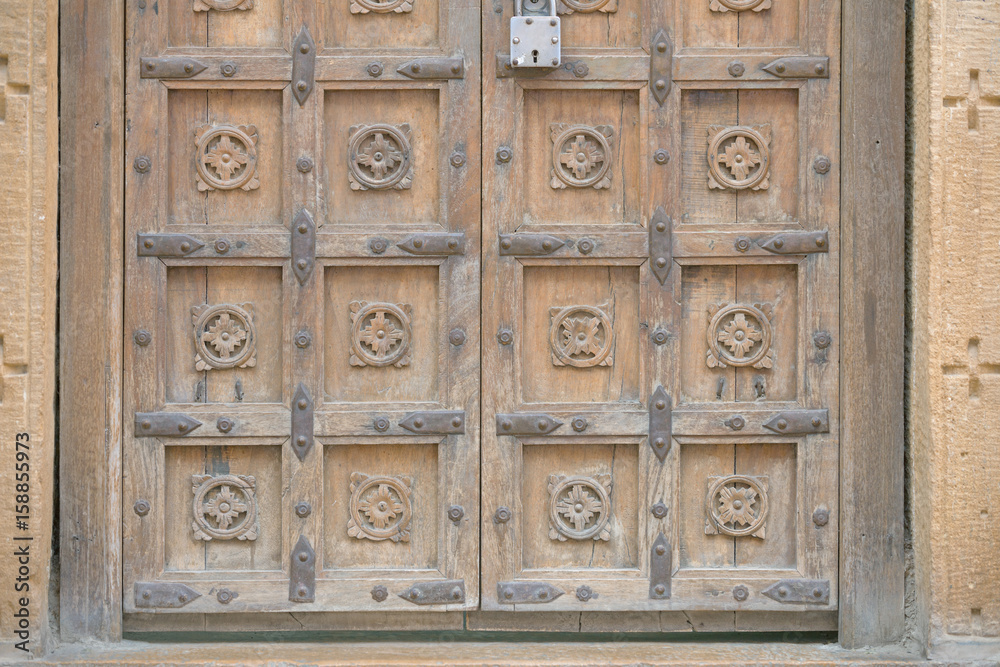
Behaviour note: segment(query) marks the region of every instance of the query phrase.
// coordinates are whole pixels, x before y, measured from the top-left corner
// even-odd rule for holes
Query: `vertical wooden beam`
[[[59,412],[61,585],[60,590],[60,629],[63,640],[92,639],[115,641],[121,638],[121,462],[122,276],[124,168],[124,0],[61,0],[60,23],[60,334],[60,399]]]
[[[904,315],[904,242],[905,0],[843,0],[842,58],[843,62],[842,116],[841,405],[841,459],[840,642],[846,648],[880,645],[900,640],[904,629],[904,453],[903,449]]]

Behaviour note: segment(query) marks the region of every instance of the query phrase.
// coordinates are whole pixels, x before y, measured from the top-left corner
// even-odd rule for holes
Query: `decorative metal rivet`
[[[226,239],[219,239],[215,241],[214,246],[215,249],[218,254],[223,254],[227,253],[230,249],[230,242]]]
[[[820,63],[816,65],[814,69],[817,74],[821,75],[825,73],[825,65],[824,65]]]
[[[574,75],[578,78],[582,78],[586,77],[589,73],[589,67],[586,63],[578,62],[573,66],[572,70]]]
[[[367,66],[366,70],[368,74],[372,77],[377,77],[381,76],[384,70],[383,64],[380,62],[372,62]]]
[[[736,431],[741,430],[745,427],[746,423],[744,418],[740,415],[735,415],[725,422],[732,430]]]
[[[417,417],[417,418],[413,420],[413,425],[418,429],[423,428],[423,427],[425,423],[423,418],[419,417]]]
[[[571,425],[574,430],[578,432],[582,432],[586,430],[588,426],[588,420],[583,417],[579,416],[575,417],[571,420]]]
[[[308,85],[307,81],[301,80],[297,82],[296,86],[299,91],[303,91],[307,90],[308,86]]]
[[[812,518],[815,525],[819,527],[825,526],[829,521],[829,510],[824,507],[820,507],[815,510]]]
[[[390,422],[388,418],[380,416],[374,419],[373,426],[377,432],[384,432],[388,430],[390,426]]]
[[[827,156],[819,155],[814,161],[814,170],[819,174],[826,174],[832,169],[832,161]]]
[[[134,161],[134,168],[136,172],[141,173],[146,173],[150,171],[151,167],[151,161],[149,157],[145,156],[137,156]]]
[[[669,162],[670,156],[668,151],[664,149],[657,149],[653,154],[653,158],[655,163],[659,165],[664,165]]]
[[[500,506],[495,512],[493,519],[494,523],[499,524],[506,523],[511,519],[512,515],[511,510],[505,506]]]
[[[188,600],[188,596],[185,594],[181,594],[178,596],[178,600],[182,603],[186,603]]]
[[[294,344],[301,349],[309,348],[312,339],[310,333],[306,330],[301,330],[294,335]]]
[[[734,245],[736,250],[742,253],[746,252],[752,247],[753,243],[751,239],[747,237],[739,237],[736,241]]]
[[[228,78],[232,77],[236,74],[238,69],[236,64],[232,62],[226,62],[221,65],[220,70],[223,76]]]
[[[147,600],[151,598],[151,592],[147,590],[143,591],[142,595],[143,599],[147,599]]]
[[[372,253],[377,254],[381,254],[385,252],[388,246],[388,241],[382,238],[374,238],[369,241],[369,247]]]
[[[589,254],[593,251],[595,247],[595,243],[590,239],[584,239],[580,240],[577,244],[577,248],[580,253],[585,255]]]
[[[503,329],[498,332],[497,338],[501,345],[508,345],[512,344],[513,340],[513,332],[507,329]]]
[[[447,512],[448,519],[457,524],[464,516],[464,510],[462,506],[456,505],[452,505]]]
[[[464,343],[466,339],[466,334],[461,328],[457,328],[452,330],[449,334],[449,341],[452,345],[456,346],[460,346]]]
[[[732,61],[728,66],[728,71],[730,75],[736,78],[742,77],[745,72],[745,66],[742,62],[738,61]]]
[[[314,168],[314,163],[312,159],[305,156],[303,156],[297,159],[296,165],[297,169],[302,173],[309,173]]]
[[[656,345],[662,345],[668,342],[669,338],[669,335],[667,331],[661,328],[658,328],[653,331],[651,338]]]
[[[773,241],[773,245],[776,249],[780,249],[784,246],[784,242],[783,239],[779,238]]]
[[[786,67],[784,63],[779,63],[779,64],[775,66],[775,71],[779,73],[780,74],[785,72],[786,68]]]
[[[300,399],[297,404],[297,406],[300,410],[304,410],[308,407],[308,402],[304,399]]]
[[[828,348],[832,343],[832,336],[827,332],[821,331],[814,334],[813,340],[817,348],[822,349]]]
[[[193,72],[194,68],[192,64],[188,63],[184,65],[184,71],[189,74]]]
[[[511,161],[513,156],[512,149],[506,146],[500,146],[496,152],[496,159],[498,163],[507,163]]]
[[[656,502],[651,508],[651,512],[654,517],[658,519],[662,519],[666,517],[668,510],[667,506],[662,502]]]
[[[308,517],[311,513],[312,509],[311,504],[305,501],[301,501],[295,505],[294,510],[295,514],[300,518],[304,518]]]
[[[371,598],[377,602],[384,602],[388,597],[388,592],[387,588],[383,585],[377,585],[372,588],[371,593]]]
[[[583,585],[576,589],[576,597],[582,602],[586,602],[594,597],[593,590],[589,586]]]
[[[134,332],[133,338],[135,343],[140,346],[143,347],[147,346],[151,343],[152,337],[150,332],[144,329],[141,329]]]
[[[732,594],[735,600],[739,602],[742,602],[748,599],[749,595],[749,589],[744,585],[738,585],[733,588]]]
[[[460,152],[453,152],[450,157],[450,164],[454,167],[460,167],[464,165],[466,161],[466,156]]]
[[[779,429],[783,430],[783,429],[787,428],[787,421],[784,419],[779,419],[776,425]]]
[[[133,508],[136,514],[140,516],[144,516],[148,514],[151,509],[151,505],[146,499],[140,499],[134,502]]]
[[[224,433],[228,433],[232,430],[235,425],[235,421],[228,417],[218,417],[217,423],[217,427],[220,432]]]
[[[223,588],[217,592],[217,599],[219,603],[224,604],[229,604],[234,598],[239,595],[227,589]]]
[[[665,586],[661,584],[659,584],[654,587],[654,592],[659,596],[661,596],[665,594],[666,590]]]

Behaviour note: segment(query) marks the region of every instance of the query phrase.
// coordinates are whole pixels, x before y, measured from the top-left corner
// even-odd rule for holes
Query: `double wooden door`
[[[124,572],[126,614],[289,612],[713,611],[761,614],[758,629],[798,627],[787,613],[837,610],[838,400],[838,3],[825,0],[492,0],[481,5],[423,0],[142,0],[129,4],[127,183]],[[510,22],[515,15],[557,24],[558,66],[512,66]]]

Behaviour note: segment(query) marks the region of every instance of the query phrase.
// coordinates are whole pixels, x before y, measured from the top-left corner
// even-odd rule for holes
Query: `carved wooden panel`
[[[385,189],[389,188],[408,189],[411,185],[413,178],[413,169],[410,143],[412,134],[408,123],[397,126],[386,124],[358,125],[350,127],[349,149],[349,177],[352,190]]]
[[[198,186],[198,191],[236,189],[251,190],[259,188],[260,182],[256,175],[257,153],[256,154],[257,128],[252,125],[233,126],[229,125],[202,125],[196,132],[195,142],[197,149],[196,161]]]
[[[613,13],[618,11],[618,0],[558,0],[557,9],[557,14],[571,14],[575,12],[586,13],[596,12],[607,13]]]
[[[591,539],[608,541],[610,537],[609,521],[611,513],[611,500],[612,478],[610,474],[602,474],[595,478],[579,476],[549,475],[548,490],[550,495],[549,512],[550,523],[549,538],[555,540],[564,541],[568,539],[579,540]]]
[[[193,0],[194,3],[193,8],[196,12],[213,10],[220,11],[243,10],[248,10],[254,8],[255,0]]]
[[[613,362],[613,350],[614,336],[612,320],[608,313],[610,309],[608,303],[597,307],[583,306],[551,307],[550,343],[553,365],[583,368],[595,366],[611,366]]]
[[[771,131],[768,125],[749,127],[727,127],[712,125],[708,127],[709,188],[739,190],[744,189],[765,190],[769,187]]]
[[[749,11],[760,12],[771,8],[772,0],[710,0],[710,9],[715,12],[726,12],[730,11],[737,12]]]
[[[396,542],[408,542],[410,538],[409,527],[412,516],[410,492],[411,481],[406,477],[372,476],[357,472],[351,474],[351,491],[350,518],[347,525],[349,535],[360,540],[367,539],[374,541],[389,540]]]
[[[194,538],[207,541],[214,539],[225,540],[234,539],[255,541],[258,534],[258,511],[255,493],[256,481],[253,476],[243,475],[192,475],[191,482],[194,495],[192,528]]]
[[[411,320],[411,304],[371,303],[363,301],[354,301],[350,303],[352,325],[351,330],[351,355],[350,362],[352,366],[390,366],[402,367],[410,364]]]
[[[773,330],[770,321],[774,311],[770,304],[719,304],[709,307],[709,323],[707,331],[708,347],[706,362],[709,368],[723,368],[727,366],[763,368],[772,368],[774,361],[774,352],[771,348]]]
[[[201,305],[192,307],[191,312],[194,325],[194,335],[196,351],[195,366],[197,371],[231,368],[251,368],[256,366],[257,337],[253,314],[253,303],[237,304]]]
[[[562,123],[555,123],[550,126],[553,149],[553,161],[551,186],[556,189],[592,187],[597,190],[610,188],[611,183],[612,149],[614,130],[609,124],[592,127]]]
[[[412,11],[414,0],[350,0],[350,12],[353,14],[363,14],[371,12],[380,13],[386,13],[390,12],[401,13],[407,13]]]
[[[755,477],[732,475],[722,477],[712,476],[708,478],[708,494],[706,500],[706,517],[705,530],[706,534],[722,534],[736,537],[751,536],[764,539],[768,509],[768,494],[767,477]]]

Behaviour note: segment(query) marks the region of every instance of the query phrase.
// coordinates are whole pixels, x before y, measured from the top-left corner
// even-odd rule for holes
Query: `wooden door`
[[[508,65],[510,2],[484,4],[484,116],[483,503],[483,609],[517,611],[713,610],[739,612],[828,612],[837,608],[838,402],[838,65],[839,3],[821,0],[564,0],[558,3],[562,52],[559,68],[521,69]],[[758,629],[798,627],[792,613],[763,616]],[[548,14],[544,1],[526,3],[524,13]]]
[[[124,600],[126,613],[295,611],[437,611],[473,608],[478,605],[479,347],[479,8],[432,0],[140,0],[128,3],[126,276]]]

